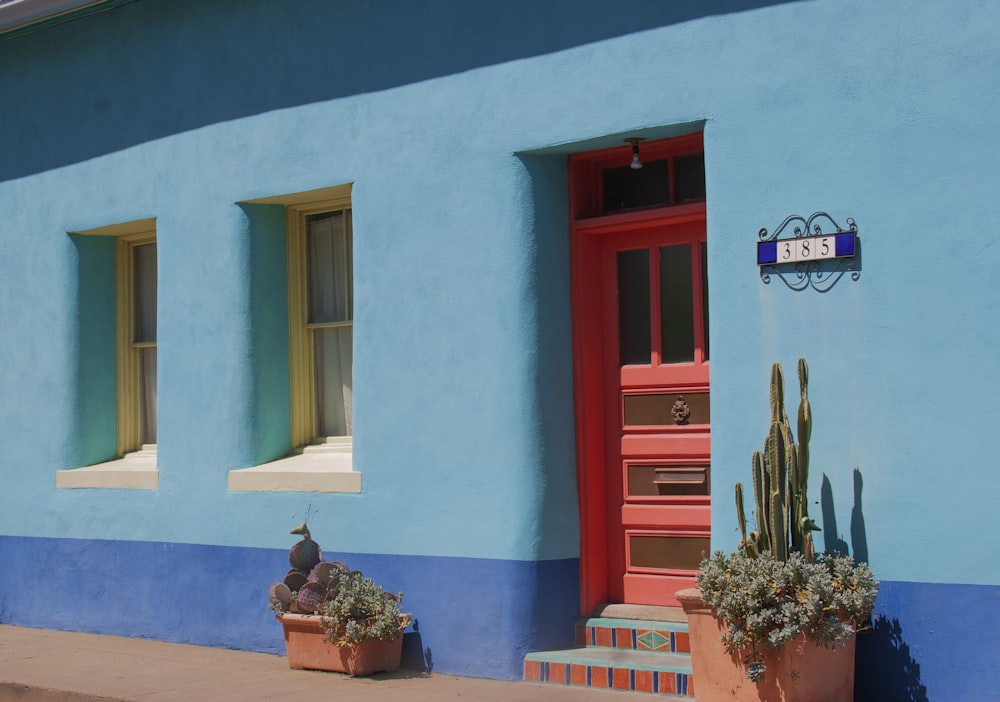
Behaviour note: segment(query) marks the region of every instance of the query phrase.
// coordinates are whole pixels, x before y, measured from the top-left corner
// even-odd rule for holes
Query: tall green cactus
[[[737,514],[741,536],[741,540],[745,542],[747,538],[747,532],[746,527],[747,523],[743,506],[743,487],[741,483],[736,483],[735,492],[737,510]]]
[[[784,407],[784,378],[781,365],[776,363],[772,365],[770,388],[771,422],[763,451],[754,451],[752,462],[757,530],[747,533],[743,499],[743,487],[741,483],[736,484],[736,501],[742,539],[740,547],[752,555],[769,550],[776,559],[785,561],[791,552],[801,552],[810,563],[814,558],[812,531],[820,530],[808,515],[808,475],[809,453],[808,445],[812,428],[812,418],[808,395],[808,369],[805,359],[798,359],[798,370],[800,397],[797,420],[799,443],[795,443],[791,428]]]

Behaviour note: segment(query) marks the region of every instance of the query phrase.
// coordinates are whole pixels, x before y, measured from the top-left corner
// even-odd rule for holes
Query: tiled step
[[[655,693],[668,699],[689,700],[694,696],[694,684],[691,672],[686,622],[601,618],[581,619],[576,628],[577,648],[529,653],[524,660],[524,680],[567,685]]]
[[[600,618],[590,618],[577,623],[575,640],[578,645],[682,653],[690,653],[687,622],[681,622]]]

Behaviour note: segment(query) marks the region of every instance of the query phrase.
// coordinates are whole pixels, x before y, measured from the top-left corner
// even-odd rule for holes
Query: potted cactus
[[[354,676],[363,676],[382,671],[391,672],[399,669],[404,629],[411,623],[411,616],[400,611],[401,593],[389,593],[358,571],[351,571],[344,563],[323,561],[320,548],[312,539],[306,522],[290,532],[303,536],[290,550],[289,557],[291,567],[283,581],[272,585],[269,591],[271,605],[283,627],[290,668],[342,672]]]
[[[869,619],[879,587],[866,563],[856,564],[848,556],[815,553],[812,532],[820,530],[809,516],[807,491],[812,414],[808,398],[808,368],[804,358],[798,361],[800,400],[797,420],[799,441],[796,445],[784,407],[784,377],[779,363],[772,366],[770,387],[771,423],[763,451],[754,452],[752,460],[757,529],[747,532],[742,483],[735,486],[737,513],[742,539],[736,552],[727,555],[719,551],[703,562],[696,579],[697,589],[682,590],[677,595],[688,617],[694,678],[697,682],[699,702],[743,700],[842,702],[853,700],[855,632]]]

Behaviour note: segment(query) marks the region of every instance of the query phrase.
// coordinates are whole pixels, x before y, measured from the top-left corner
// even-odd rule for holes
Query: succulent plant
[[[755,451],[752,459],[756,530],[748,532],[742,483],[735,486],[738,525],[742,539],[736,552],[728,555],[718,551],[701,563],[696,582],[704,601],[728,628],[721,638],[729,652],[746,651],[747,677],[756,683],[764,679],[766,671],[761,648],[777,649],[803,635],[818,645],[833,647],[850,637],[870,616],[879,585],[867,565],[838,554],[815,554],[811,532],[819,529],[807,512],[807,488],[812,417],[808,396],[808,366],[803,358],[798,361],[800,400],[797,421],[799,441],[796,445],[784,407],[784,377],[780,363],[772,365],[770,387],[771,422],[763,451]]]
[[[778,560],[769,550],[753,556],[744,549],[728,555],[718,551],[702,563],[696,581],[704,601],[725,624],[726,630],[721,639],[729,652],[744,653],[748,678],[755,682],[765,679],[765,669],[761,649],[778,649],[804,635],[815,644],[833,648],[853,636],[856,630],[864,626],[873,608],[879,585],[866,563],[856,564],[850,557],[836,554],[822,554],[809,563],[803,554],[794,551],[785,561]]]
[[[284,613],[305,614],[320,614],[322,625],[330,641],[340,646],[371,640],[396,641],[412,620],[411,615],[400,612],[401,593],[395,594],[386,591],[358,571],[353,571],[344,563],[337,561],[323,562],[319,545],[312,539],[307,525],[304,521],[300,526],[290,532],[304,537],[289,550],[289,561],[292,567],[285,575],[283,582],[271,584],[268,594],[271,609],[277,611],[279,617]]]
[[[411,615],[400,612],[401,593],[389,593],[357,570],[342,575],[336,596],[321,607],[322,624],[330,641],[337,646],[346,646],[372,640],[396,641],[412,620]]]

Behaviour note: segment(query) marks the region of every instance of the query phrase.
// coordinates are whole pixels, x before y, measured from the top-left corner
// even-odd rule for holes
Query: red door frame
[[[604,341],[610,335],[605,331],[602,311],[601,258],[602,242],[610,235],[650,227],[705,221],[706,209],[704,201],[604,215],[601,188],[601,169],[626,165],[631,161],[631,146],[572,155],[569,162],[571,289],[573,337],[578,494],[581,525],[581,612],[588,615],[597,605],[612,600],[612,589],[609,585],[608,500],[617,499],[608,493],[608,485],[620,484],[620,479],[610,480],[608,474],[606,429],[608,421],[606,395],[609,380],[605,366]],[[642,158],[646,161],[704,151],[701,132],[678,138],[641,144]]]

